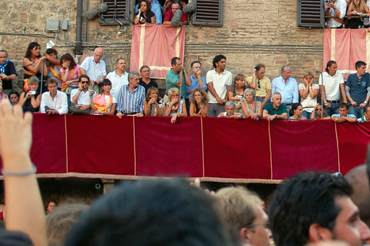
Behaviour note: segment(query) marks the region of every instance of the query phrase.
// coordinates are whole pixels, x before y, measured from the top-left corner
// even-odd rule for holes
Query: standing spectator
[[[82,111],[90,111],[91,106],[91,102],[95,97],[96,96],[96,92],[92,90],[89,90],[88,86],[90,79],[87,75],[82,75],[79,77],[79,81],[78,88],[71,91],[70,99],[73,104],[74,102],[74,108],[78,108]]]
[[[301,104],[300,103],[297,103],[293,104],[291,108],[292,114],[292,116],[288,118],[291,120],[307,120],[307,118],[302,115],[303,113],[303,108]]]
[[[8,95],[8,97],[10,101],[13,106],[17,104],[18,104],[20,95],[19,94],[17,91],[10,91]]]
[[[337,69],[337,63],[334,61],[328,61],[326,68],[326,72],[322,73],[319,79],[319,84],[321,93],[323,91],[322,99],[326,108],[328,115],[331,116],[334,114],[338,114],[339,112],[340,95],[342,95],[344,103],[347,103],[347,99],[345,91],[345,86],[343,77],[341,73]]]
[[[185,85],[190,86],[192,82],[191,81],[188,75],[184,69],[182,65],[181,59],[178,57],[173,57],[171,60],[171,64],[172,68],[170,70],[166,75],[166,86],[167,88],[166,93],[168,94],[170,89],[172,88],[176,88],[180,90],[181,92],[180,98],[184,97],[185,93],[186,93],[186,89]],[[166,99],[165,102],[167,102]]]
[[[330,2],[326,4],[326,7],[325,16],[331,16],[327,21],[327,23],[328,27],[333,28],[342,28],[344,23],[343,19],[346,14],[346,10],[347,6],[346,0],[331,0]]]
[[[29,86],[29,90],[21,93],[19,100],[19,105],[22,106],[23,112],[29,112],[33,113],[35,112],[39,112],[39,109],[41,96],[38,90],[39,83],[39,79],[35,76],[32,76],[29,80],[28,82]]]
[[[29,90],[28,85],[28,79],[33,76],[35,76],[39,78],[40,81],[42,77],[44,83],[47,79],[48,71],[46,65],[46,57],[40,55],[41,48],[39,44],[35,42],[31,42],[28,47],[26,54],[23,60],[24,80],[24,84],[23,88],[25,92]],[[40,84],[39,87],[39,93],[44,92],[45,92],[47,88],[44,84]]]
[[[126,66],[126,62],[125,59],[121,58],[118,58],[116,62],[116,70],[111,72],[107,75],[107,79],[109,79],[111,81],[112,85],[111,94],[117,99],[122,86],[130,84],[129,83],[128,78],[128,74],[125,70]]]
[[[170,97],[170,102],[166,103],[165,114],[165,116],[172,116],[171,121],[171,123],[175,123],[177,120],[177,118],[184,117],[188,116],[187,115],[186,107],[184,99],[180,99],[180,94],[179,89],[175,88],[171,88],[168,93],[169,99]]]
[[[190,100],[190,116],[193,117],[199,116],[200,117],[206,117],[208,113],[209,104],[208,101],[209,101],[207,93],[202,89],[196,88],[198,89],[194,89],[191,95]]]
[[[164,17],[163,24],[171,24],[171,21],[174,15],[177,10],[181,10],[182,12],[182,16],[179,23],[179,26],[183,25],[187,25],[188,23],[188,15],[183,12],[182,10],[182,6],[181,2],[177,1],[175,1],[171,3],[171,11],[168,11],[166,12]]]
[[[347,12],[348,20],[348,24],[345,26],[348,28],[355,29],[362,28],[364,24],[363,19],[365,17],[369,18],[369,9],[367,5],[365,4],[364,0],[353,0],[349,5]],[[353,17],[355,18],[350,18]]]
[[[177,0],[165,0],[164,5],[162,11],[163,16],[165,16],[166,13],[171,10],[171,7],[172,3],[176,1]],[[183,7],[187,4],[186,3],[185,1],[180,1],[182,7]],[[188,18],[187,16],[186,18]]]
[[[81,74],[85,74],[88,75],[91,80],[94,84],[94,90],[99,93],[100,89],[99,88],[100,83],[105,79],[107,74],[106,69],[106,65],[104,61],[102,58],[104,54],[104,50],[100,47],[96,47],[94,51],[93,56],[86,57],[80,66]]]
[[[8,97],[5,93],[1,92],[3,91],[3,86],[1,78],[0,80],[0,103],[3,99],[7,99]]]
[[[364,113],[362,117],[361,115],[361,118],[359,118],[358,117],[357,122],[365,122],[370,121],[370,105],[366,105],[364,109]]]
[[[232,83],[232,73],[225,69],[226,65],[226,57],[222,55],[217,55],[213,60],[213,65],[214,69],[207,72],[206,79],[207,84],[208,88],[208,96],[210,100],[209,103],[209,108],[208,117],[217,117],[222,111],[223,113],[225,108],[225,104],[228,100],[227,92]]]
[[[121,119],[123,115],[136,115],[139,117],[143,117],[144,107],[145,91],[144,87],[139,85],[139,74],[135,71],[130,72],[128,77],[129,79],[129,84],[122,86],[118,95],[117,104],[117,117]]]
[[[16,72],[15,67],[13,62],[8,59],[8,55],[7,51],[3,50],[0,50],[0,78],[3,82],[3,89],[5,90],[9,90],[13,89],[13,81],[11,81],[16,79]]]
[[[270,101],[271,97],[271,84],[270,79],[266,76],[265,75],[265,65],[261,64],[257,64],[254,70],[253,71],[253,75],[246,78],[246,81],[249,87],[256,90],[256,101],[258,101],[262,102],[262,106],[263,108],[265,104]],[[257,88],[256,85],[256,79],[257,81]]]
[[[57,54],[58,54],[56,50],[52,48],[46,50],[45,56],[47,60],[48,76],[48,78],[55,78],[58,82],[58,87],[60,90],[61,86],[61,75],[60,73],[61,63],[59,59],[57,59]]]
[[[263,110],[263,118],[266,118],[270,121],[276,119],[287,119],[288,116],[286,107],[283,103],[282,105],[282,96],[279,92],[275,92],[272,96],[272,102],[267,103],[264,107]]]
[[[151,79],[150,78],[150,67],[146,65],[143,65],[140,69],[140,73],[141,77],[139,81],[140,81],[139,84],[140,85],[144,87],[147,94],[148,89],[151,87],[159,88],[156,82]]]
[[[339,114],[334,114],[331,116],[332,120],[338,123],[341,123],[346,121],[349,122],[355,123],[357,120],[356,116],[352,114],[349,114],[349,108],[348,104],[344,103],[340,103],[339,106]]]
[[[103,93],[99,95],[94,98],[91,104],[91,108],[92,110],[95,114],[104,115],[114,115],[117,103],[117,102],[116,98],[112,96],[110,92],[112,87],[111,81],[108,79],[104,79],[102,83],[103,84],[102,89],[103,89]]]
[[[225,112],[221,112],[218,116],[219,117],[227,117],[237,119],[241,119],[245,117],[240,113],[235,113],[235,103],[232,101],[227,101],[225,104]]]
[[[317,103],[317,96],[319,93],[319,85],[313,83],[313,74],[310,72],[306,72],[303,79],[305,83],[300,83],[299,86],[299,93],[301,97],[301,104],[303,108],[303,117],[309,119],[313,110],[313,107],[315,107]]]
[[[163,101],[159,96],[159,90],[155,87],[150,87],[147,92],[146,95],[146,97],[144,101],[144,109],[145,115],[150,116],[162,116],[163,114]]]
[[[366,63],[362,61],[357,61],[355,65],[357,73],[349,75],[347,79],[346,87],[346,95],[350,103],[349,114],[355,114],[356,118],[360,118],[364,113],[364,109],[368,103],[370,98],[370,74],[366,72]]]
[[[191,74],[189,77],[191,81],[191,85],[190,86],[186,86],[186,92],[185,97],[186,107],[188,112],[188,116],[189,116],[190,108],[190,97],[193,93],[195,89],[203,89],[204,91],[208,91],[207,90],[206,78],[201,76],[201,65],[200,61],[193,61],[191,64]]]
[[[134,22],[134,24],[147,24],[145,23],[151,24],[155,24],[156,22],[156,18],[155,14],[151,11],[151,5],[150,1],[146,0],[141,0],[139,3],[139,8],[138,12],[135,13]]]
[[[235,111],[236,113],[240,113],[244,115],[242,109],[242,102],[245,102],[244,92],[248,87],[245,82],[245,77],[243,74],[239,74],[235,76],[233,82],[230,87],[228,93],[229,93],[228,98],[230,101],[234,101],[234,102],[236,106]]]
[[[291,76],[292,68],[288,65],[283,65],[281,69],[281,76],[278,77],[272,80],[272,94],[276,93],[274,92],[279,92],[282,96],[282,104],[285,104],[288,111],[289,113],[290,108],[293,103],[298,103],[299,94],[298,91],[298,85],[297,81],[293,78]]]
[[[162,5],[157,1],[159,0],[148,0],[151,4],[151,10],[155,15],[155,23],[157,24],[161,24],[163,19],[162,16]],[[139,4],[136,4],[135,7],[135,13],[137,13],[139,9]]]
[[[48,90],[50,91],[42,93],[41,102],[41,113],[46,113],[49,115],[58,115],[67,114],[68,112],[68,107],[67,96],[65,93],[58,90],[57,89],[58,82],[55,79],[51,78],[47,80]]]
[[[244,95],[245,99],[241,104],[242,108],[243,116],[244,114],[245,118],[250,118],[254,120],[258,120],[262,115],[262,104],[260,101],[256,101],[254,100],[255,96],[255,91],[250,88],[248,88],[244,91]]]
[[[63,55],[62,54],[61,60],[60,58],[62,68],[60,69],[61,75],[61,79],[62,83],[61,87],[61,91],[66,93],[68,96],[72,90],[73,89],[78,87],[78,82],[79,78],[81,75],[80,67],[75,61],[71,54],[67,53]]]

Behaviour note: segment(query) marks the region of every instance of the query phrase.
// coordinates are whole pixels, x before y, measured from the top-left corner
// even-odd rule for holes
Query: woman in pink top
[[[60,69],[62,85],[61,89],[64,93],[68,87],[78,88],[78,79],[81,74],[80,73],[79,65],[77,64],[71,54],[67,53],[61,57],[61,64],[62,68]]]

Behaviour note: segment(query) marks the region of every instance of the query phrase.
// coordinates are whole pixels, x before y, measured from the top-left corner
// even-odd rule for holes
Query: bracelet
[[[5,169],[1,169],[2,175],[5,176],[24,176],[32,174],[35,174],[37,170],[37,169],[33,163],[32,164],[32,170],[23,171],[15,172],[8,172],[3,170]]]

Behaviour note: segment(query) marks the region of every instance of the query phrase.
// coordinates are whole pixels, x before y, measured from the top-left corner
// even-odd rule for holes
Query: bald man
[[[105,79],[107,74],[106,69],[106,64],[102,59],[104,52],[102,48],[100,47],[96,47],[94,51],[93,56],[87,57],[85,58],[80,67],[81,74],[85,74],[89,76],[90,80],[96,85],[98,85]],[[94,86],[94,90],[98,93],[100,92],[99,86]]]

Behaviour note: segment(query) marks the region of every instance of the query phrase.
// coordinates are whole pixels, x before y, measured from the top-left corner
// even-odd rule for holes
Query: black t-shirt
[[[9,61],[7,66],[5,68],[5,73],[8,77],[9,76],[13,74],[17,74],[16,73],[15,67],[13,62]],[[12,80],[3,80],[3,89],[12,89]]]
[[[150,11],[146,14],[146,18],[142,12],[140,15],[140,19],[141,17],[145,19],[147,23],[155,24],[155,20],[154,23],[151,23],[151,17],[155,16],[155,14],[151,11]],[[139,13],[137,12],[135,15],[136,15]]]
[[[147,93],[147,90],[151,87],[159,88],[158,87],[158,86],[156,82],[150,79],[150,82],[148,84],[143,81],[141,77],[140,79],[139,81],[139,85],[143,86],[145,89],[145,93]]]

